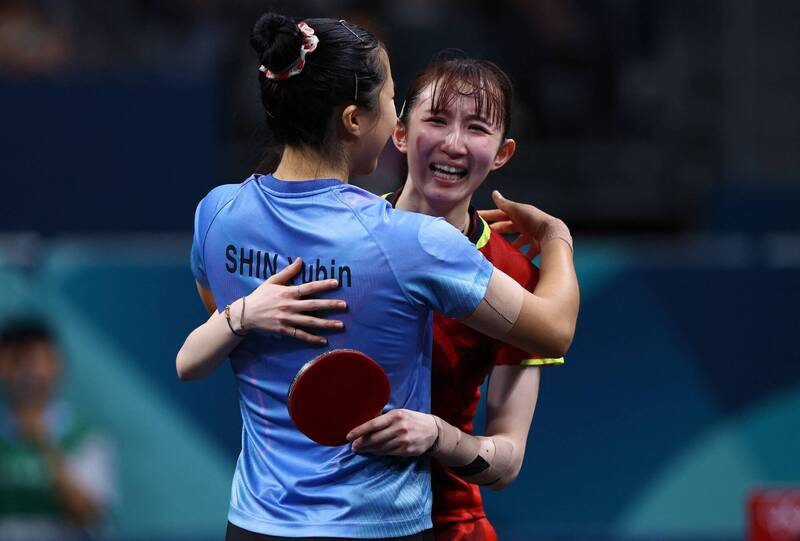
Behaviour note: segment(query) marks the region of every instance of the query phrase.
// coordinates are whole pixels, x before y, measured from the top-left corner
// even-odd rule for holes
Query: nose
[[[446,135],[441,145],[441,150],[451,156],[460,156],[467,153],[463,132],[460,126],[453,126]]]

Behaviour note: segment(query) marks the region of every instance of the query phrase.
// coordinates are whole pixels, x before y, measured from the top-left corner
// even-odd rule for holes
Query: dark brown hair
[[[433,88],[431,104],[431,112],[436,113],[446,110],[456,98],[463,96],[472,97],[475,101],[476,113],[491,123],[502,128],[502,138],[505,139],[509,133],[511,122],[512,83],[507,74],[493,62],[461,56],[453,56],[453,51],[444,51],[435,57],[431,63],[415,77],[408,89],[400,119],[404,124],[408,123],[410,112],[416,104],[423,90],[432,84]]]

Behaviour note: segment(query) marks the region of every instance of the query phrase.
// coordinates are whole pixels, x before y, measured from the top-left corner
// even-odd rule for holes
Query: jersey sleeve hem
[[[525,359],[519,362],[519,366],[548,366],[561,365],[565,364],[564,356],[560,358],[531,358]]]

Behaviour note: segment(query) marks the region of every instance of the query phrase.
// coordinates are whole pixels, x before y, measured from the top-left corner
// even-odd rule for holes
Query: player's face
[[[500,167],[507,159],[499,159],[504,141],[501,127],[478,115],[474,98],[470,96],[457,96],[445,110],[435,113],[431,111],[433,84],[424,89],[410,114],[406,134],[406,149],[410,175],[416,189],[421,192],[430,206],[446,211],[469,199],[491,171]]]
[[[386,72],[386,77],[378,99],[378,104],[371,120],[371,125],[363,137],[357,154],[354,158],[353,172],[356,174],[365,175],[372,173],[376,168],[378,159],[397,121],[396,110],[394,100],[394,83],[388,57],[385,51],[380,51],[381,59],[384,64]]]

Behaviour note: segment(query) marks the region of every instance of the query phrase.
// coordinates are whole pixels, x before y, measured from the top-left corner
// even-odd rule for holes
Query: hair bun
[[[254,26],[250,38],[250,43],[258,55],[260,63],[271,71],[276,72],[281,71],[291,65],[299,56],[303,41],[296,22],[292,19],[276,13],[268,13],[261,16]]]

